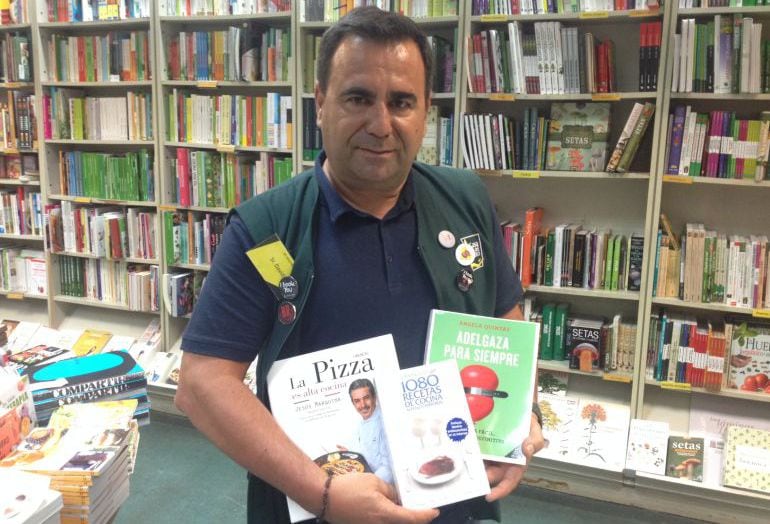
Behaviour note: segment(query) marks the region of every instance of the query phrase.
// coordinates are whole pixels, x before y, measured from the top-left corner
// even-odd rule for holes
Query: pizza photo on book
[[[271,410],[276,421],[294,443],[321,468],[334,475],[371,472],[386,482],[393,483],[390,454],[383,426],[383,407],[380,401],[380,390],[385,380],[397,381],[398,364],[392,335],[386,335],[276,361],[268,372],[267,385]],[[288,498],[289,517],[293,523],[315,517]]]

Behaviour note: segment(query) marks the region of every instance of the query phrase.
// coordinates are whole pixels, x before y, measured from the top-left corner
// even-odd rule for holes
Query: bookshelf
[[[0,105],[10,93],[34,94],[38,142],[27,148],[10,143],[0,147],[0,160],[17,157],[39,157],[40,179],[0,178],[0,192],[37,191],[45,204],[79,208],[122,209],[155,214],[156,249],[152,258],[128,256],[122,262],[158,266],[158,286],[166,290],[182,274],[190,272],[193,295],[210,268],[211,242],[195,253],[195,237],[214,238],[228,211],[239,200],[269,187],[269,178],[257,183],[257,172],[283,176],[295,174],[313,166],[306,151],[316,149],[314,125],[312,88],[313,54],[316,40],[332,22],[326,18],[308,20],[304,1],[292,2],[277,12],[179,13],[174,1],[147,2],[149,17],[71,22],[49,19],[47,0],[29,0],[27,22],[0,26],[0,40],[8,34],[29,34],[33,74],[29,81],[0,81]],[[767,397],[728,389],[715,394],[698,387],[687,388],[647,377],[646,357],[653,317],[661,309],[718,323],[727,315],[745,320],[766,315],[766,309],[689,301],[654,293],[656,246],[660,212],[666,213],[677,233],[689,222],[701,222],[726,234],[767,235],[770,213],[766,204],[770,181],[673,175],[666,172],[668,117],[677,105],[691,105],[695,111],[734,111],[742,118],[758,118],[770,94],[679,92],[671,89],[674,63],[673,37],[684,17],[706,22],[717,14],[750,16],[763,23],[763,36],[770,31],[770,7],[680,9],[671,2],[657,10],[596,11],[587,13],[473,14],[471,2],[457,2],[458,14],[414,17],[427,33],[448,42],[455,56],[454,85],[433,95],[440,117],[454,119],[445,141],[449,165],[463,167],[464,114],[501,114],[521,122],[528,110],[547,117],[554,104],[569,102],[603,102],[610,105],[609,148],[613,148],[635,103],[655,103],[655,114],[626,173],[607,173],[602,169],[580,172],[509,165],[502,169],[477,169],[489,190],[500,219],[523,223],[526,208],[543,207],[542,229],[569,224],[643,237],[643,272],[639,291],[531,284],[525,295],[538,303],[567,303],[574,314],[622,315],[622,320],[637,325],[633,375],[573,370],[563,361],[540,361],[541,369],[569,375],[568,394],[628,406],[632,417],[671,422],[672,431],[686,432],[691,405],[704,402],[740,411],[744,416],[767,420]],[[487,30],[505,31],[515,21],[528,35],[536,23],[554,23],[615,42],[616,87],[615,91],[545,94],[469,90],[466,37]],[[596,496],[596,486],[610,500],[723,521],[736,521],[736,515],[764,518],[767,496],[746,491],[702,485],[630,472],[614,472],[537,457],[528,472],[527,482],[580,495]],[[160,318],[164,350],[176,352],[189,317],[187,308],[174,313],[170,297],[155,311],[134,311],[127,305],[60,293],[62,260],[83,264],[106,258],[85,252],[53,253],[47,248],[48,290],[43,296],[17,290],[0,291],[0,315],[33,320],[61,329],[90,327],[138,337],[152,319]],[[98,139],[47,136],[43,98],[54,93],[74,93],[84,97],[125,97],[129,92],[145,95],[150,112],[145,135]],[[67,43],[83,38],[146,32],[150,77],[115,80],[59,76],[47,46],[57,34]],[[122,198],[95,193],[70,191],[59,175],[60,153],[137,154],[144,150],[152,160],[153,198]],[[229,135],[215,125],[180,126],[180,116],[194,103],[214,114],[226,104],[267,104],[268,95],[286,117],[269,122],[280,129],[272,141],[257,138],[256,128]],[[269,79],[253,68],[248,81],[238,76],[231,51],[237,35],[242,48],[264,42],[282,44],[281,74]],[[662,27],[656,89],[644,91],[639,88],[639,36],[641,24],[660,22]],[[187,47],[206,46],[225,58],[182,73],[181,34]],[[23,246],[41,250],[47,242],[38,234],[2,234],[0,246]],[[156,409],[173,411],[173,387],[151,385]],[[217,176],[202,176],[193,187],[192,162]],[[175,241],[173,226],[187,223],[184,236],[180,228]],[[181,178],[187,181],[187,196],[182,200]],[[167,237],[165,217],[170,217],[171,232]],[[218,189],[210,198],[207,183]],[[724,205],[740,202],[738,209]]]

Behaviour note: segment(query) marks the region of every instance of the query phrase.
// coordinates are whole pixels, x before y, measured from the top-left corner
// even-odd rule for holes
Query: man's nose
[[[369,108],[367,114],[366,131],[370,134],[380,138],[386,137],[390,135],[392,130],[391,120],[391,116],[388,104],[385,102],[374,102]]]

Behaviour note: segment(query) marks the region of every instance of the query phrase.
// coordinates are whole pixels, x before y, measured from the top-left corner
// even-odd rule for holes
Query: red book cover
[[[86,82],[85,59],[85,37],[76,37],[77,49],[78,81],[82,82]]]
[[[254,102],[254,97],[249,96],[245,98],[246,108],[246,144],[249,146],[254,146],[254,137],[253,128],[254,120],[253,116]]]
[[[482,39],[480,34],[474,34],[472,38],[473,42],[473,61],[475,74],[473,75],[474,85],[474,91],[478,93],[482,93],[485,91],[484,87],[483,64]]]
[[[105,246],[105,248],[109,250],[113,259],[118,259],[123,257],[122,251],[119,220],[118,218],[108,219],[109,234],[110,238],[110,246]]]
[[[532,283],[533,258],[532,251],[536,241],[536,237],[540,232],[543,214],[543,208],[529,208],[525,214],[522,249],[522,264],[520,277],[522,286],[527,287]]]
[[[180,71],[179,43],[178,38],[173,38],[169,44],[169,58],[170,78],[173,80],[179,79]]]
[[[179,190],[179,204],[182,206],[190,206],[190,176],[189,151],[185,148],[177,148],[177,174]]]
[[[600,42],[596,48],[596,59],[597,67],[596,75],[597,93],[606,93],[609,89],[609,84],[607,47],[605,42]]]
[[[186,40],[185,44],[187,49],[186,55],[187,61],[187,80],[195,80],[196,70],[196,65],[197,63],[196,58],[195,47],[193,38],[194,34],[192,33],[186,33]]]

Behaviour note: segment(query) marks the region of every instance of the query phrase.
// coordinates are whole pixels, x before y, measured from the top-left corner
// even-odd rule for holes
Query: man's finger
[[[425,509],[421,510],[409,509],[397,505],[392,513],[393,520],[390,521],[395,523],[418,524],[427,524],[439,516],[439,511],[436,509]]]
[[[513,491],[514,488],[518,485],[521,475],[518,470],[508,475],[504,476],[497,485],[492,488],[490,492],[486,497],[487,502],[493,502],[506,496]]]

